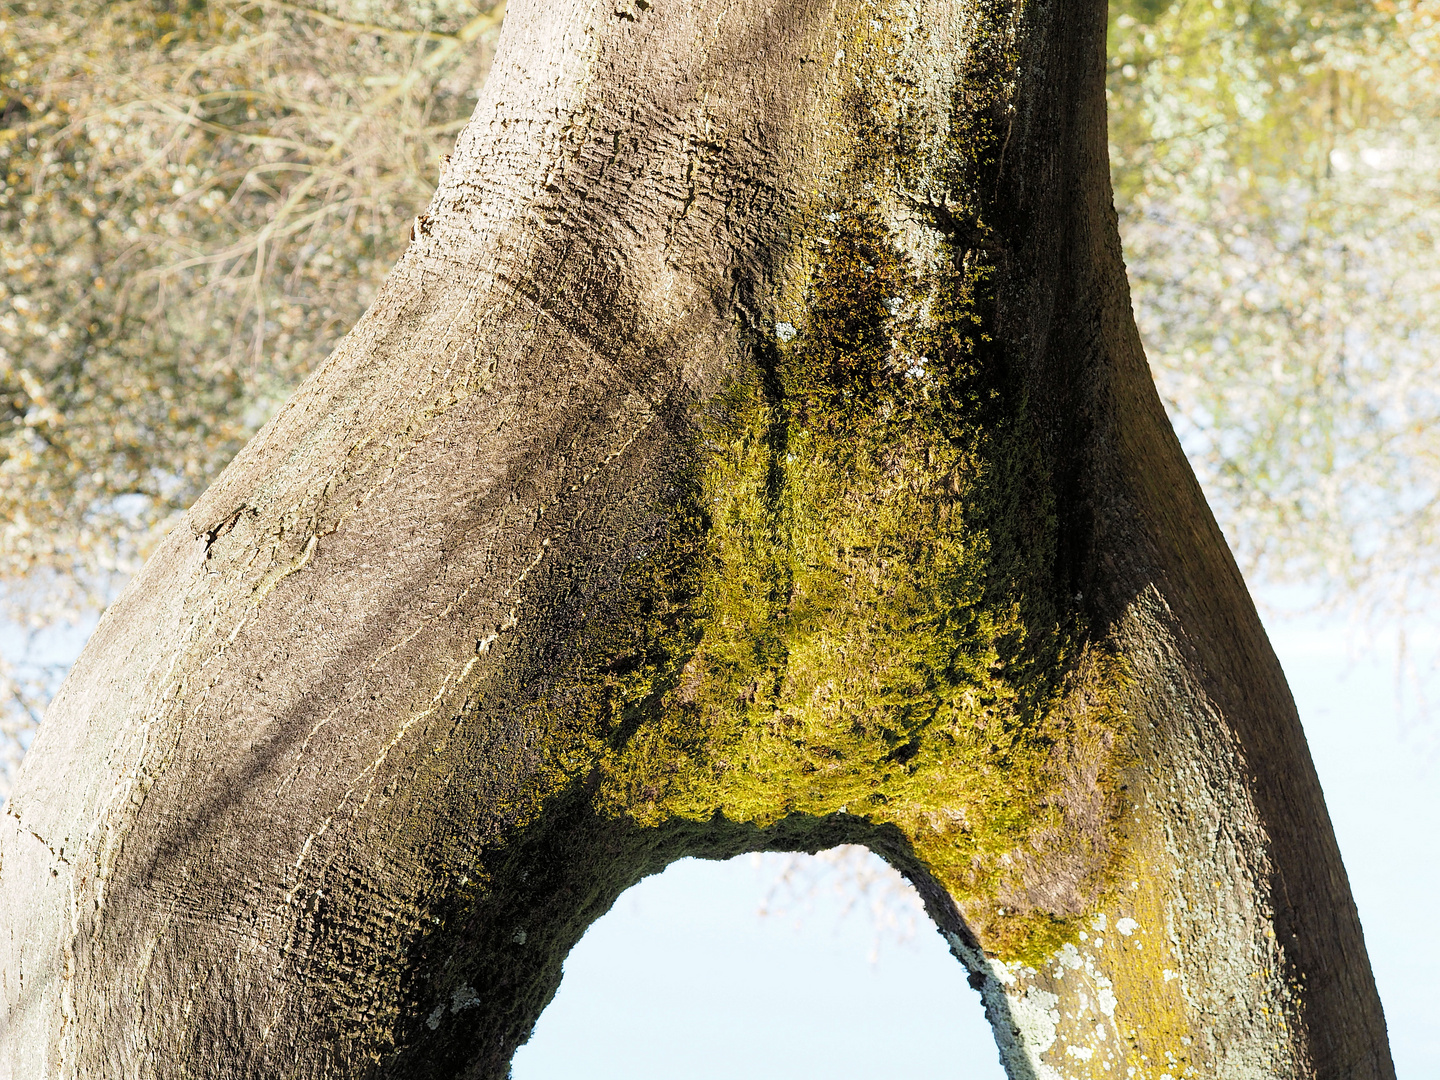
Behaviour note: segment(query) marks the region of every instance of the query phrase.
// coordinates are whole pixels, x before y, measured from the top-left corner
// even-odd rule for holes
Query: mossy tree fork
[[[6,811],[0,842],[1,1077],[500,1077],[557,986],[565,953],[627,886],[679,857],[865,843],[912,879],[983,1000],[1011,1078],[1393,1078],[1384,1025],[1349,888],[1289,692],[1250,601],[1154,393],[1133,323],[1110,195],[1105,138],[1105,8],[1094,0],[521,0],[510,8],[492,75],[409,250],[352,334],[204,495],[103,620],[48,715]]]

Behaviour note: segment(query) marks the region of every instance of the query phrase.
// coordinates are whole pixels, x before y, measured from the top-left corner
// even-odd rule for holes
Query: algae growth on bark
[[[205,494],[98,627],[28,757],[0,833],[5,1077],[500,1077],[557,986],[565,953],[626,887],[677,858],[865,843],[910,876],[982,999],[1011,1077],[1392,1077],[1359,925],[1292,703],[1252,607],[1160,408],[1133,330],[1104,153],[1104,5],[935,1],[561,3],[511,7],[491,76],[413,244],[347,340]]]

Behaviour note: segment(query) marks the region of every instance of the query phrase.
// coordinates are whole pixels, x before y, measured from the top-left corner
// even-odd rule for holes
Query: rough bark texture
[[[500,1077],[556,987],[566,951],[627,886],[678,857],[867,843],[911,877],[981,994],[1014,1080],[1066,1077],[1393,1077],[1383,1022],[1344,872],[1285,680],[1151,387],[1130,312],[1105,164],[1103,4],[991,0],[659,1],[513,3],[490,81],[432,205],[381,298],[332,357],[228,469],[101,622],[28,757],[0,833],[0,1075],[7,1077]]]

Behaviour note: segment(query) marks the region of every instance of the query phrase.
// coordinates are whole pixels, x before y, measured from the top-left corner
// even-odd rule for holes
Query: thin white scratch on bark
[[[383,764],[389,754],[415,724],[433,714],[443,699],[453,680],[455,685],[462,683],[479,660],[479,656],[471,656],[458,675],[447,675],[431,701],[430,707],[408,717],[395,734],[385,745],[375,759],[354,777],[336,808],[306,840],[294,866],[296,870],[301,869],[315,840],[319,839],[328,830],[334,819],[343,809],[360,784]],[[370,796],[368,791],[356,812],[366,805]],[[293,896],[293,892],[287,896],[287,901]]]
[[[309,538],[299,560],[290,566],[268,583],[262,586],[251,598],[252,607],[257,608],[279,583],[302,569],[308,564],[318,545],[319,534],[312,534]]]
[[[382,661],[410,643],[435,621],[448,617],[465,599],[478,583],[473,583],[465,588],[438,614],[375,656],[368,666],[371,671]],[[655,420],[654,412],[647,412],[642,423],[634,430],[621,446],[607,455],[582,475],[578,484],[574,485],[576,490],[583,488],[602,470],[622,455]],[[519,588],[544,559],[553,538],[553,534],[542,539],[539,551],[531,561],[505,590],[503,596],[509,597]],[[518,603],[510,609],[502,628],[508,630],[518,624]],[[477,649],[477,655],[484,655],[497,637],[492,633]],[[583,507],[567,524],[567,528],[573,528],[587,508]]]
[[[276,789],[273,796],[277,798],[298,774],[301,768],[302,759],[312,739],[320,730],[331,722],[341,711],[342,706],[338,706],[314,725],[306,736],[301,745],[295,752],[295,766]]]

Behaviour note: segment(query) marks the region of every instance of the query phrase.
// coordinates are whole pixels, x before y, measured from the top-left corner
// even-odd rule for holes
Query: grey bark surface
[[[626,887],[678,857],[867,843],[911,876],[982,997],[1014,1080],[1091,1076],[1393,1078],[1381,1014],[1354,906],[1294,706],[1259,621],[1155,395],[1134,328],[1110,196],[1105,141],[1102,4],[782,2],[513,3],[489,81],[410,249],[352,334],[207,492],[103,619],[46,718],[0,825],[0,1078],[500,1077],[557,985],[565,952]],[[632,572],[675,534],[674,508],[696,467],[702,417],[738,385],[764,386],[804,292],[820,203],[872,199],[902,255],[926,266],[969,244],[997,267],[986,333],[1004,350],[1026,440],[1040,449],[1057,546],[1043,579],[1092,642],[1107,642],[1128,674],[1112,688],[1129,726],[1112,770],[1072,771],[1095,865],[1039,843],[1016,855],[1035,864],[988,900],[957,893],[905,830],[851,808],[754,816],[606,810],[596,767],[567,758],[603,630],[626,624]],[[932,167],[983,125],[997,136],[977,175],[986,235],[976,239]],[[673,678],[617,717],[606,746],[634,741],[685,686],[685,655],[668,657]],[[1007,954],[1003,905],[1057,921],[1069,936],[1041,952]],[[862,164],[909,146],[926,191]]]

